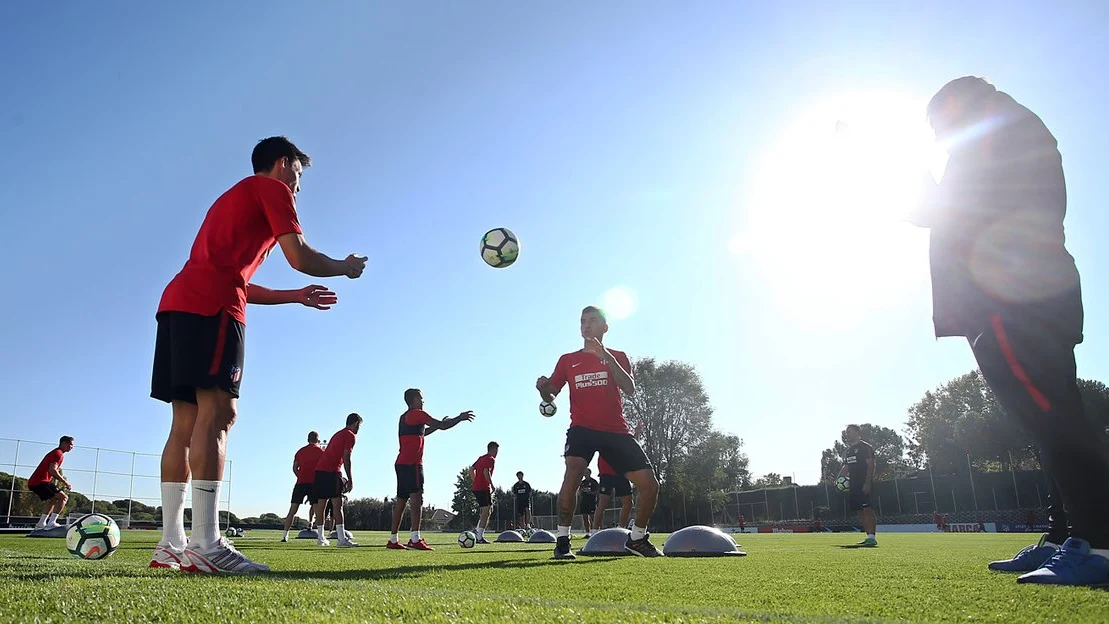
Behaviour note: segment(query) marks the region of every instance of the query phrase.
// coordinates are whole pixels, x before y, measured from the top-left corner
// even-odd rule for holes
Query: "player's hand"
[[[343,487],[343,493],[345,494],[351,492],[351,491],[353,487],[353,481],[351,480],[346,480]]]
[[[355,254],[350,254],[344,261],[344,274],[349,278],[354,279],[360,277],[364,270],[367,260],[366,256],[359,256]]]
[[[545,376],[540,376],[537,380],[536,385],[536,389],[541,392],[548,392],[550,384],[550,379]]]
[[[585,350],[588,352],[603,358],[607,354],[605,349],[601,342],[595,337],[590,337],[585,344]]]
[[[864,483],[862,487],[862,493],[866,495],[869,495],[871,490],[871,484],[869,483]]]
[[[466,411],[462,412],[457,416],[457,421],[473,421],[475,417],[471,409]]]
[[[333,305],[337,304],[337,297],[335,293],[320,285],[309,285],[297,291],[297,301],[305,306],[321,310],[328,310]]]

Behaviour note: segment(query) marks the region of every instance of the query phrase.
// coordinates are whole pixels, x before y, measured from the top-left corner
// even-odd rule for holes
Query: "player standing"
[[[634,502],[631,483],[624,477],[615,473],[603,456],[598,458],[598,472],[600,477],[599,500],[593,523],[594,530],[600,530],[604,528],[603,521],[604,512],[615,495],[621,499],[621,508],[618,527],[628,527]]]
[[[298,290],[276,291],[249,282],[274,245],[279,244],[289,264],[302,273],[318,277],[341,276],[357,279],[364,271],[365,259],[352,254],[340,262],[317,251],[306,243],[297,216],[295,197],[303,170],[311,159],[285,137],[270,137],[259,142],[251,153],[254,174],[238,182],[216,200],[206,214],[183,269],[166,285],[157,309],[157,334],[153,365],[151,397],[172,404],[172,422],[161,460],[163,535],[152,556],[149,566],[217,573],[248,573],[269,571],[267,566],[248,560],[219,534],[218,509],[228,433],[237,416],[237,402],[243,372],[246,304],[299,304],[325,311],[337,302],[335,294],[316,284]],[[183,516],[186,487],[192,477],[192,533],[186,545]]]
[[[554,553],[555,558],[573,558],[569,536],[578,486],[595,453],[600,452],[618,474],[622,474],[632,482],[640,494],[635,522],[625,548],[638,556],[654,557],[663,555],[649,540],[646,528],[657,501],[658,485],[652,466],[639,444],[631,434],[623,415],[621,392],[634,393],[635,384],[631,374],[631,365],[625,353],[604,347],[602,340],[609,327],[600,308],[588,306],[581,312],[580,331],[585,344],[583,349],[560,357],[550,378],[540,376],[535,384],[543,400],[550,402],[563,387],[569,383],[571,420],[564,451],[566,468],[559,498],[559,520],[557,541]]]
[[[43,513],[36,525],[35,530],[57,528],[62,526],[56,521],[68,500],[67,494],[58,487],[58,483],[63,484],[66,490],[72,490],[71,486],[60,469],[64,459],[64,454],[72,450],[74,446],[73,436],[61,436],[58,447],[52,450],[45,455],[27,481],[28,488],[40,498],[45,503]]]
[[[422,502],[424,475],[422,463],[425,437],[438,430],[447,430],[464,421],[472,421],[474,417],[472,411],[464,411],[455,417],[438,420],[424,411],[424,398],[421,390],[413,388],[404,391],[404,400],[408,408],[400,417],[398,425],[399,451],[395,464],[397,487],[397,497],[395,501],[391,534],[386,546],[390,549],[402,549],[433,550],[421,536]],[[398,534],[406,504],[410,505],[411,537],[406,545],[399,544]]]
[[[479,507],[479,517],[476,529],[477,538],[476,543],[483,544],[490,544],[484,537],[484,533],[489,521],[492,503],[492,494],[493,490],[492,477],[495,466],[495,459],[499,450],[499,443],[492,441],[487,444],[487,453],[478,458],[471,467],[472,485],[472,490]]]
[[[864,547],[877,547],[876,528],[877,518],[874,510],[870,503],[870,495],[876,468],[876,463],[873,447],[861,439],[861,428],[855,424],[851,424],[846,427],[845,436],[849,445],[839,476],[849,476],[849,508],[853,511],[857,511],[866,536],[858,545]]]
[[[532,530],[531,522],[532,488],[528,482],[524,480],[524,474],[521,470],[516,473],[517,478],[517,482],[513,484],[512,489],[515,496],[515,504],[518,526],[529,532]]]
[[[314,481],[316,466],[324,450],[319,444],[319,437],[318,432],[313,431],[308,434],[307,441],[308,443],[296,452],[292,468],[297,480],[292,493],[290,509],[284,522],[284,534],[281,541],[288,542],[290,530],[300,505],[307,501],[309,505],[309,526],[312,526],[314,508],[317,501],[314,494]]]
[[[927,114],[937,139],[948,144],[949,158],[941,185],[932,183],[914,223],[930,229],[930,262],[935,337],[962,337],[968,341],[982,375],[1006,413],[1024,428],[1040,451],[1041,463],[1063,501],[1061,506],[1053,495],[1046,543],[1028,546],[1009,561],[990,564],[994,569],[1025,573],[1018,582],[1070,585],[1095,585],[1109,582],[1109,439],[1104,428],[1087,416],[1077,382],[1075,347],[1083,342],[1084,315],[1079,271],[1065,244],[1066,184],[1057,140],[1037,115],[982,78],[968,76],[949,81],[929,102]]]
[[[599,482],[591,476],[591,469],[587,468],[578,489],[579,495],[579,505],[578,512],[581,516],[583,521],[584,535],[587,538],[591,536],[593,525],[593,517],[598,511],[597,499],[599,491]]]
[[[332,436],[318,461],[314,478],[314,494],[317,500],[315,510],[318,535],[317,543],[321,546],[330,546],[327,538],[325,516],[327,503],[331,504],[337,538],[339,547],[352,547],[358,545],[348,538],[345,529],[343,504],[345,499],[343,495],[351,491],[353,487],[351,454],[356,442],[357,434],[363,421],[362,417],[356,413],[350,413],[346,420],[346,426]],[[341,469],[345,469],[346,479],[341,476]]]

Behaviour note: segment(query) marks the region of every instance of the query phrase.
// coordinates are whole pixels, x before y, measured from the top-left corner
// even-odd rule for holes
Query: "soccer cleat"
[[[988,564],[990,570],[1005,572],[1030,572],[1039,568],[1058,552],[1055,547],[1040,545],[1030,545],[1020,550],[1012,559],[995,561]]]
[[[1088,541],[1073,537],[1066,540],[1060,549],[1039,568],[1017,578],[1018,583],[1048,584],[1074,586],[1104,585],[1109,583],[1109,559],[1092,553]]]
[[[317,545],[323,547],[328,547],[330,546],[330,542],[327,538],[322,538],[317,540]]]
[[[407,548],[410,549],[426,551],[432,551],[435,549],[426,543],[427,542],[422,538],[415,542],[410,540],[406,545]]]
[[[876,538],[868,537],[856,544],[857,547],[877,547],[878,545]]]
[[[281,540],[280,541],[284,543],[287,543],[289,540],[287,536],[283,536]]]
[[[662,552],[657,549],[649,540],[649,536],[645,535],[642,539],[632,540],[630,536],[625,544],[625,550],[633,554],[643,557],[660,557],[664,556]]]
[[[475,543],[480,544],[488,544],[492,543],[490,542],[483,537],[477,539]]]
[[[559,536],[556,541],[553,558],[556,559],[572,559],[576,558],[575,554],[572,552],[569,537],[565,536]]]
[[[270,568],[266,565],[252,561],[239,552],[225,539],[225,538],[221,537],[212,547],[204,548],[186,546],[184,553],[185,557],[195,566],[197,572],[215,574],[251,574],[269,572]]]
[[[389,540],[387,540],[386,549],[403,550],[408,550],[409,548],[403,544]]]
[[[185,556],[184,551],[160,545],[155,548],[148,567],[156,569],[170,569],[176,571],[197,572],[196,566],[189,561]]]
[[[337,540],[337,547],[344,548],[348,548],[357,547],[359,544],[352,539],[346,538]]]

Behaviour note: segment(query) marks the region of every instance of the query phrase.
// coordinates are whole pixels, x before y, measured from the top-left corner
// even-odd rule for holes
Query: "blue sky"
[[[865,163],[885,166],[881,194],[861,202],[834,201],[828,173],[852,165],[827,150],[835,119],[845,118],[876,146],[885,137],[917,132],[928,97],[949,78],[983,74],[1041,115],[1061,142],[1069,189],[1068,244],[1084,277],[1087,343],[1077,350],[1081,377],[1109,380],[1109,295],[1099,277],[1109,261],[1104,163],[1109,46],[1101,30],[1109,8],[1070,2],[1036,12],[1001,3],[942,3],[891,12],[886,4],[659,3],[351,3],[314,6],[292,2],[138,6],[121,2],[43,7],[15,3],[0,7],[0,137],[0,199],[9,242],[0,249],[0,273],[9,290],[0,337],[4,345],[4,437],[48,441],[69,433],[83,446],[160,453],[169,422],[169,407],[148,397],[157,301],[166,282],[179,270],[206,209],[221,192],[249,173],[249,151],[261,137],[285,133],[314,157],[297,204],[309,243],[332,255],[368,254],[368,268],[361,280],[329,279],[341,303],[327,313],[295,307],[251,307],[239,424],[232,431],[233,509],[242,516],[287,509],[292,455],[312,428],[329,438],[351,410],[367,417],[354,456],[356,496],[392,495],[396,423],[405,387],[420,386],[437,417],[473,408],[479,419],[427,440],[428,501],[448,507],[455,474],[495,439],[503,445],[494,481],[505,486],[521,468],[536,488],[556,488],[567,409],[549,421],[538,416],[534,379],[549,372],[561,353],[579,348],[578,310],[618,288],[635,300],[630,316],[612,323],[608,344],[636,356],[689,361],[701,371],[721,428],[743,437],[754,473],[779,472],[813,483],[821,452],[850,420],[902,428],[906,410],[923,392],[974,367],[965,342],[932,338],[925,233],[892,218],[913,192],[891,183],[890,163],[909,162],[874,149]],[[486,268],[476,245],[485,229],[512,228],[523,242],[520,262],[505,271]],[[256,275],[255,282],[281,289],[311,284],[274,253]],[[82,449],[67,460],[74,469],[96,461]],[[877,101],[899,103],[882,117],[867,107]],[[9,461],[15,446],[0,442],[0,462]],[[156,471],[156,460],[146,458],[137,470]]]

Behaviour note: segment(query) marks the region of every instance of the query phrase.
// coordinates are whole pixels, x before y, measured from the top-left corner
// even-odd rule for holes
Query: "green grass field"
[[[246,554],[273,567],[273,573],[257,577],[215,577],[150,570],[145,567],[158,534],[148,531],[125,532],[119,551],[105,561],[85,562],[69,557],[62,540],[0,535],[0,622],[356,622],[360,621],[473,622],[497,620],[559,622],[635,621],[640,622],[1055,622],[1071,624],[1109,622],[1109,592],[1094,589],[1035,587],[1016,584],[1013,576],[990,573],[984,563],[1011,554],[1030,541],[1027,535],[965,534],[881,534],[878,549],[845,549],[840,546],[858,541],[859,534],[738,535],[748,557],[700,559],[580,558],[556,563],[547,545],[495,544],[464,551],[455,544],[453,534],[426,533],[436,552],[385,551],[385,533],[355,532],[358,549],[317,548],[310,539],[279,543],[279,533],[254,531],[234,541]]]

